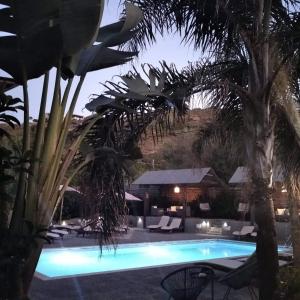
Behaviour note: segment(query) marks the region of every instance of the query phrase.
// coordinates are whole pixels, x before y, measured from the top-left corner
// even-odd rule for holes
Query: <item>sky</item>
[[[101,94],[105,89],[101,84],[108,80],[120,81],[116,75],[121,75],[125,74],[131,69],[133,64],[139,71],[139,66],[144,63],[149,63],[155,66],[159,66],[159,61],[165,60],[168,63],[175,63],[179,70],[188,64],[188,62],[198,60],[201,54],[194,51],[193,47],[182,44],[179,35],[175,33],[173,34],[162,37],[157,35],[157,41],[154,45],[149,45],[146,50],[141,51],[138,58],[134,59],[132,63],[127,63],[126,65],[118,66],[89,73],[86,78],[76,105],[74,113],[85,116],[90,114],[84,107],[87,102],[88,102],[93,94]],[[29,87],[30,112],[30,117],[37,118],[39,111],[39,105],[41,97],[43,77],[29,81],[28,89]],[[112,23],[117,22],[119,18],[122,8],[119,7],[119,0],[110,0],[105,7],[101,26]],[[55,74],[53,69],[50,74],[50,82],[48,100],[46,111],[49,112],[51,107],[51,91],[53,91],[53,86]],[[22,88],[18,87],[7,93],[16,97],[23,98],[22,93]],[[22,115],[20,112],[17,117],[22,121]],[[0,76],[4,76],[4,72],[0,72]],[[78,78],[74,81],[77,82]]]

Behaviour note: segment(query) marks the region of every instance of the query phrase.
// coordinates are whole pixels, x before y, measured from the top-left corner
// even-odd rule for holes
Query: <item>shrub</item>
[[[290,267],[282,268],[279,273],[280,279],[279,287],[277,292],[276,299],[277,300],[283,299],[290,300],[296,300],[300,299],[300,269],[292,266]]]

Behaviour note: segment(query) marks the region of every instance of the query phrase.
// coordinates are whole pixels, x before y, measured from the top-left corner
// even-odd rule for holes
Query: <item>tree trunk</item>
[[[21,261],[17,259],[3,258],[7,260],[7,263],[1,264],[0,273],[1,282],[0,289],[0,299],[11,300],[24,300],[28,299],[24,290],[23,282],[22,277],[22,268],[23,266]]]
[[[278,274],[278,254],[274,210],[272,198],[272,169],[274,142],[274,130],[273,121],[269,114],[269,110],[265,107],[266,99],[262,98],[257,98],[255,111],[249,113],[254,119],[249,118],[248,129],[248,133],[246,142],[248,158],[248,162],[251,172],[251,176],[253,191],[252,198],[254,203],[255,221],[258,227],[258,231],[256,247],[258,266],[259,300],[269,300],[273,299],[279,281]]]
[[[256,178],[254,181],[256,201],[255,202],[255,217],[258,228],[258,232],[256,248],[258,261],[259,275],[259,300],[272,300],[278,284],[278,261],[277,242],[275,226],[275,221],[273,209],[273,203],[271,195],[272,190],[268,186],[265,180]]]
[[[30,287],[35,271],[43,246],[44,242],[43,240],[37,240],[37,244],[35,248],[33,248],[29,257],[24,267],[23,276],[22,280],[23,278],[24,293],[27,295],[29,291]]]
[[[289,194],[289,207],[290,217],[291,235],[293,251],[293,262],[296,267],[300,268],[300,222],[298,212],[298,201],[299,197],[296,197],[299,195],[298,188],[298,182],[297,180],[292,183],[288,181],[287,187]],[[292,180],[293,176],[290,176],[290,180]]]

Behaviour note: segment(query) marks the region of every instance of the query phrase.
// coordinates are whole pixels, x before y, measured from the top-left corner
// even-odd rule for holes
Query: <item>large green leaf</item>
[[[18,83],[22,82],[23,78],[31,79],[39,76],[56,64],[62,44],[61,35],[60,31],[57,25],[58,8],[59,0],[17,0],[13,1],[2,1],[2,4],[10,6],[0,11],[0,30],[16,34],[17,35],[6,37],[1,37],[0,46],[0,67],[11,75]]]
[[[141,22],[143,18],[143,14],[141,10],[136,6],[128,2],[126,2],[125,5],[125,15],[126,13],[125,23],[122,29],[122,33],[123,32],[130,30],[134,28]]]
[[[85,108],[91,112],[95,112],[100,106],[104,106],[110,104],[116,100],[114,98],[110,98],[103,95],[101,95],[96,98],[92,100],[88,103],[85,106]]]
[[[86,1],[72,0],[61,0],[60,17],[60,23],[63,37],[64,47],[64,53],[68,56],[76,54],[81,49],[89,47],[94,41],[98,33],[98,31],[103,12],[104,4],[104,0],[90,0]]]
[[[29,79],[38,77],[48,71],[51,67],[56,66],[59,59],[63,55],[68,56],[77,55],[82,49],[91,45],[96,37],[103,10],[104,0],[91,0],[87,1],[75,0],[16,0],[14,1],[0,1],[0,3],[9,6],[0,10],[0,30],[16,34],[15,36],[1,38],[0,44],[1,50],[0,67],[11,75],[18,83],[22,82],[23,74],[26,73],[25,78]]]
[[[16,33],[16,26],[14,21],[12,17],[11,16],[11,8],[7,7],[0,10],[0,31],[2,31],[14,34]]]
[[[22,71],[23,73],[22,65],[24,65],[24,70],[26,73],[28,79],[38,77],[55,65],[60,55],[60,50],[63,42],[57,37],[60,36],[58,26],[56,26],[32,36],[24,40],[20,49],[17,38],[14,36],[10,36],[0,37],[0,67],[11,75],[18,83],[22,83]],[[46,34],[47,39],[44,38]]]
[[[133,30],[139,23],[142,20],[143,16],[141,11],[138,7],[133,5],[129,3],[125,3],[125,15],[123,19],[118,22],[105,26],[99,29],[98,35],[97,37],[97,41],[103,43],[104,46],[108,47],[112,47],[123,44],[131,39],[137,32],[137,30]]]
[[[120,22],[113,23],[100,28],[98,32],[97,41],[98,42],[104,42],[108,39],[109,39],[111,35],[118,34],[122,29],[124,25],[125,21],[118,21]]]
[[[113,66],[119,65],[125,63],[133,58],[133,56],[138,55],[138,52],[128,52],[115,50],[104,47],[101,45],[97,45],[91,47],[87,49],[82,52],[78,68],[75,74],[80,76],[88,72],[97,70]]]

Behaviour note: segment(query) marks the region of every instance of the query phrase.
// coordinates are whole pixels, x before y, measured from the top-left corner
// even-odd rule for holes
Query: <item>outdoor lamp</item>
[[[66,226],[66,222],[64,220],[62,223],[63,226]]]
[[[138,217],[137,223],[137,227],[140,228],[142,228],[143,224],[143,221],[141,217]]]
[[[226,227],[228,226],[227,222],[224,222],[223,227],[227,228]]]
[[[180,187],[179,186],[175,186],[174,189],[174,193],[178,193],[176,194],[180,193]]]

